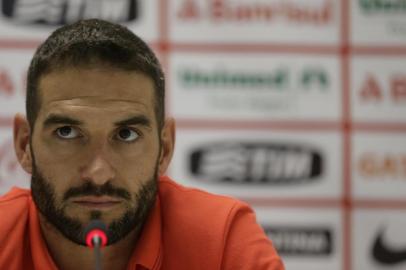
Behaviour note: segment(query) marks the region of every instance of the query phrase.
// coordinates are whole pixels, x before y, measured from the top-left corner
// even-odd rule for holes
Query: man
[[[0,225],[0,269],[93,269],[95,263],[92,249],[85,246],[84,231],[91,220],[101,220],[107,227],[108,244],[102,251],[103,269],[163,269],[168,270],[223,269],[282,270],[283,266],[271,243],[255,220],[255,216],[248,206],[234,199],[180,186],[164,175],[172,156],[175,138],[174,120],[164,117],[164,77],[158,61],[146,44],[126,28],[100,20],[92,19],[59,28],[38,48],[30,65],[27,82],[26,118],[18,114],[14,121],[14,138],[16,154],[24,170],[32,175],[31,190],[14,189],[0,199],[0,211],[2,218]]]

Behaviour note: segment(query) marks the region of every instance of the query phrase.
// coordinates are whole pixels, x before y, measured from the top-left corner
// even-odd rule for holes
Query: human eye
[[[125,128],[120,128],[117,133],[116,136],[117,139],[126,142],[132,142],[134,141],[140,136],[139,133],[132,129],[127,127],[123,127]]]
[[[64,126],[57,128],[55,131],[55,133],[59,138],[64,139],[74,139],[80,136],[80,135],[79,131],[75,128],[71,126]]]

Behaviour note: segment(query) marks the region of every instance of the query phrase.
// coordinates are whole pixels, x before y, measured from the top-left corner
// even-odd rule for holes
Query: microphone
[[[100,249],[106,245],[108,241],[108,239],[106,233],[107,230],[106,226],[102,221],[98,220],[92,220],[87,226],[85,229],[85,241],[87,246],[91,248],[94,248],[95,260],[95,269],[97,270],[101,270],[101,254]]]

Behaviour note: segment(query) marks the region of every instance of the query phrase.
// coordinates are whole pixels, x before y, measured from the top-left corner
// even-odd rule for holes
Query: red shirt
[[[251,209],[245,204],[229,197],[210,194],[196,189],[186,188],[174,182],[167,177],[162,177],[159,182],[159,191],[155,206],[147,220],[139,240],[136,245],[127,269],[136,270],[196,270],[200,269],[211,270],[284,270],[283,265],[272,244],[255,220],[255,216]],[[0,269],[22,269],[26,270],[35,269],[40,270],[57,269],[47,249],[45,242],[41,235],[37,211],[29,190],[14,188],[0,199],[0,213],[1,217],[0,228]]]

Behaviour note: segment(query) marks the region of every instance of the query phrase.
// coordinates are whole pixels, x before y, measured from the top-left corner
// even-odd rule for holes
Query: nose
[[[90,160],[88,164],[81,168],[81,178],[84,180],[93,182],[96,185],[102,185],[111,180],[115,178],[115,170],[106,158],[99,154],[97,154]]]

